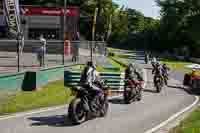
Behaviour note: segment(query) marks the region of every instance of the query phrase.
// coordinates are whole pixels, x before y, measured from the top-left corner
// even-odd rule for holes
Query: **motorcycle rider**
[[[165,63],[162,65],[162,72],[163,76],[167,76],[167,78],[169,74],[167,73],[171,70],[170,69]]]
[[[163,82],[163,77],[162,73],[163,71],[161,66],[159,62],[158,61],[155,65],[155,66],[152,71],[152,74],[154,74],[154,86],[156,83],[156,77],[159,76]]]
[[[87,91],[91,94],[92,98],[91,103],[92,107],[94,107],[96,106],[96,100],[98,97],[99,93],[102,93],[101,80],[98,72],[97,72],[95,64],[91,61],[89,61],[88,63],[87,61],[87,66],[86,66],[81,75],[80,84],[85,88],[89,90]],[[94,108],[92,108],[93,111]]]
[[[131,62],[125,71],[125,80],[129,80],[133,81],[137,83],[141,83],[139,82],[143,81],[143,79],[141,75],[137,69],[136,68],[135,64],[132,63]],[[140,85],[140,89],[144,89],[142,87],[142,84],[138,84]],[[136,91],[138,91],[137,88]],[[125,85],[126,87],[126,84]]]
[[[157,57],[153,57],[151,63],[153,67],[153,70],[156,66],[157,61],[158,62],[156,58]]]
[[[162,65],[162,75],[166,85],[167,85],[168,76],[169,74],[168,73],[170,69],[165,63]]]
[[[149,55],[146,51],[145,56],[145,63],[148,64],[149,60]]]

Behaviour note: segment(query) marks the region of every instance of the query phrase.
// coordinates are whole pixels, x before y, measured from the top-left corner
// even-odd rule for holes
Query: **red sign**
[[[22,14],[26,16],[38,15],[53,16],[64,16],[64,12],[65,10],[61,8],[49,8],[33,7],[23,7],[22,10]],[[79,15],[79,11],[78,8],[68,8],[67,11],[67,16],[77,16]]]

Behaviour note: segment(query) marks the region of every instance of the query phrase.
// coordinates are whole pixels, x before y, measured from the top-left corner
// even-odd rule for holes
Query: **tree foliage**
[[[160,30],[160,38],[162,45],[163,43],[163,48],[170,48],[187,46],[190,47],[199,46],[198,44],[200,40],[199,38],[200,32],[199,24],[200,20],[200,1],[198,0],[164,0],[166,1],[157,0],[158,5],[161,7],[161,18],[160,23],[161,21]]]

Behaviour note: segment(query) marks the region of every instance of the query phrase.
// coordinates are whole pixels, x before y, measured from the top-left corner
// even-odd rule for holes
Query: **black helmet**
[[[93,62],[92,61],[88,61],[87,64],[87,66],[92,67],[93,66]]]
[[[158,62],[157,61],[156,66],[160,66],[160,63]]]

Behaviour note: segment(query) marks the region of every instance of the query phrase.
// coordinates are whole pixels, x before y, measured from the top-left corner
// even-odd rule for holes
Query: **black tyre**
[[[156,86],[157,93],[160,93],[161,91],[161,86],[162,85],[158,84]]]
[[[140,95],[139,93],[138,96],[137,100],[140,101],[141,101],[142,97],[142,93],[140,91]]]
[[[168,85],[168,81],[165,77],[164,82],[166,86]]]
[[[131,92],[127,91],[125,91],[124,94],[124,100],[125,104],[130,104],[131,102]]]
[[[190,81],[191,76],[189,74],[185,74],[184,76],[183,85],[184,85],[188,86]]]
[[[76,99],[72,100],[72,101],[69,106],[68,113],[68,118],[71,120],[73,124],[80,124],[84,122],[85,120],[86,122],[87,117],[87,113],[85,111],[83,107],[83,105],[81,101],[81,99]]]
[[[106,100],[102,106],[101,110],[100,111],[100,117],[105,117],[107,115],[109,107],[109,104],[107,100]]]

